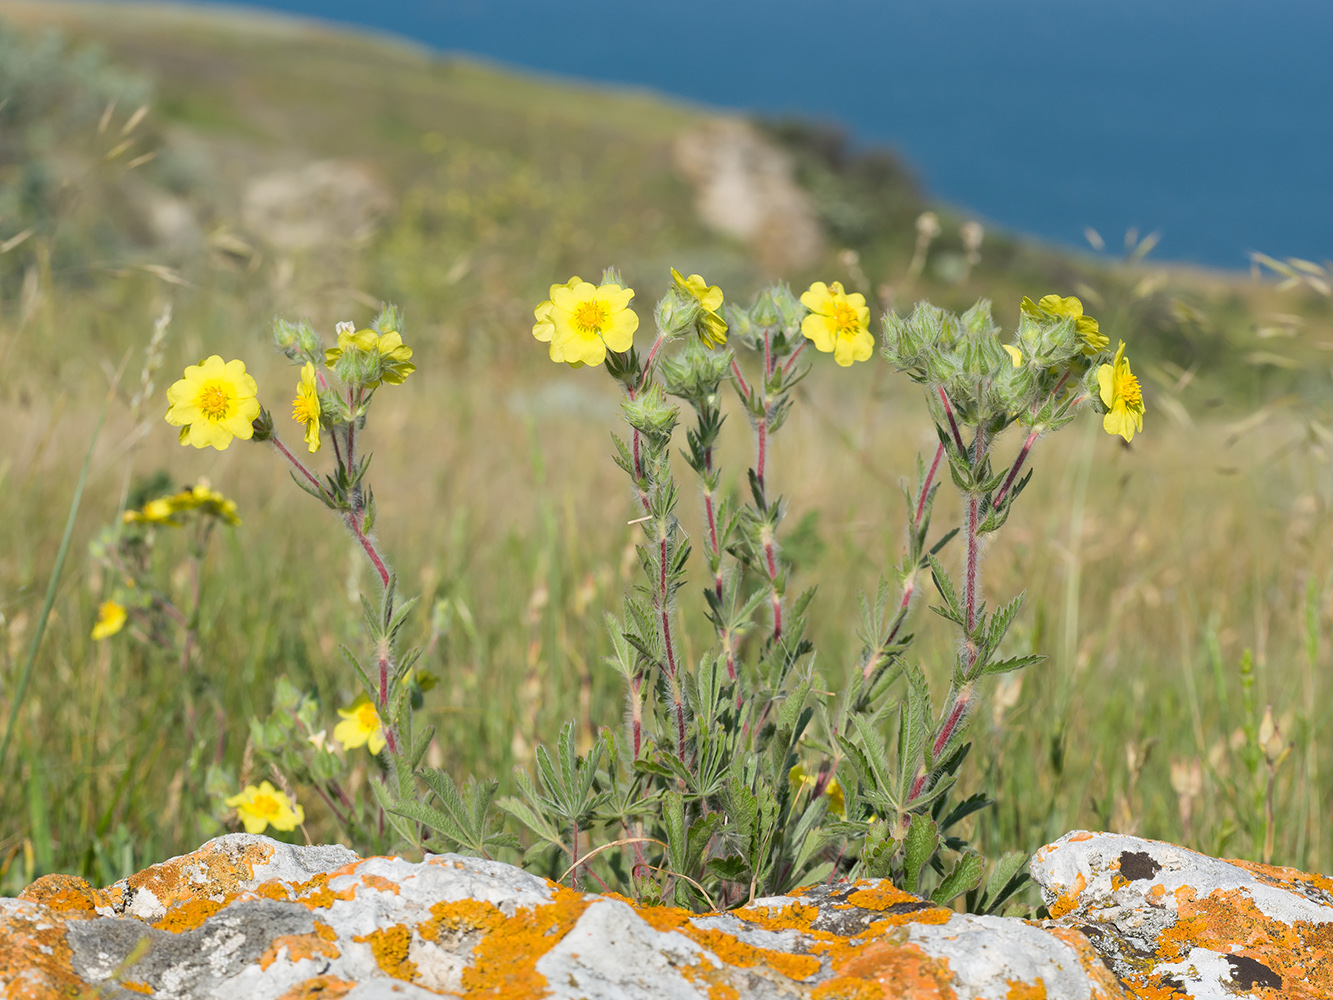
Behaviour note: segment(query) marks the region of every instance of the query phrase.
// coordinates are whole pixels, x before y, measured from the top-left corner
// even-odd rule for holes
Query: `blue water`
[[[906,158],[931,193],[997,224],[1063,244],[1082,245],[1084,227],[1095,227],[1115,249],[1128,227],[1162,232],[1156,257],[1243,268],[1248,250],[1318,259],[1333,255],[1333,107],[1333,4],[1325,0],[836,0],[617,0],[379,0],[255,0],[247,4],[360,24],[406,36],[442,50],[473,53],[512,65],[594,80],[634,84],[718,106],[832,118],[844,124],[858,143],[891,145]]]

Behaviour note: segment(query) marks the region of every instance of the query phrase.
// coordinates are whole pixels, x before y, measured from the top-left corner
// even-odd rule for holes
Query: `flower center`
[[[277,816],[281,808],[275,797],[261,792],[254,796],[250,807],[252,812],[269,819]]]
[[[832,317],[838,336],[853,336],[859,331],[859,324],[856,310],[846,303],[836,303],[833,307]]]
[[[1115,388],[1116,394],[1123,400],[1125,405],[1130,408],[1135,408],[1142,405],[1142,392],[1140,384],[1136,376],[1126,372],[1117,375]]]
[[[380,728],[380,724],[376,709],[373,704],[367,703],[358,708],[356,718],[358,725],[365,731],[372,732]]]
[[[230,411],[232,399],[227,387],[219,382],[204,383],[196,399],[197,408],[208,418],[215,420],[225,418]]]
[[[595,300],[580,303],[576,308],[573,315],[573,324],[581,332],[585,334],[601,334],[606,318],[606,310],[602,303]]]
[[[293,401],[293,419],[298,422],[309,424],[318,421],[320,414],[320,409],[317,395],[301,392]]]

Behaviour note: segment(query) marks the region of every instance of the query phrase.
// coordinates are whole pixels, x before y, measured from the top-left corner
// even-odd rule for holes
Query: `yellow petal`
[[[1010,355],[1014,368],[1020,367],[1022,358],[1021,351],[1016,346],[1010,345],[1002,345],[1003,349]]]
[[[1114,368],[1108,364],[1102,364],[1098,370],[1099,395],[1104,405],[1108,407],[1112,407],[1113,397],[1113,388]]]
[[[803,335],[814,343],[816,348],[821,352],[828,353],[834,350],[836,328],[832,318],[817,312],[813,312],[803,319],[801,330]]]

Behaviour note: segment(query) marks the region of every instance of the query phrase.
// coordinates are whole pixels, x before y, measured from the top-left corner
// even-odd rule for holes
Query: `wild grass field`
[[[624,705],[601,619],[631,582],[634,507],[609,454],[618,393],[600,372],[553,365],[531,337],[532,309],[552,282],[618,265],[645,315],[678,266],[745,298],[767,278],[840,280],[902,310],[918,298],[957,309],[985,296],[1010,328],[1023,295],[1079,295],[1110,337],[1128,340],[1147,387],[1146,431],[1125,447],[1090,414],[1033,452],[1033,485],[984,564],[988,592],[1028,591],[1016,644],[1047,659],[987,689],[963,783],[998,799],[971,822],[980,848],[1031,850],[1075,827],[1133,832],[1228,856],[1261,857],[1270,774],[1259,733],[1267,705],[1288,753],[1272,770],[1273,862],[1324,871],[1333,859],[1327,624],[1333,616],[1328,406],[1333,313],[1317,267],[1288,282],[1154,265],[1136,239],[1120,254],[1064,253],[991,232],[976,266],[960,278],[960,213],[936,205],[943,227],[918,276],[909,274],[924,197],[902,168],[838,144],[831,132],[786,124],[764,133],[789,156],[827,237],[822,259],[793,273],[765,275],[754,247],[706,227],[671,151],[676,136],[709,120],[707,109],[536,78],[294,22],[132,5],[4,3],[0,68],[14,140],[0,151],[0,420],[0,721],[16,719],[0,772],[0,888],[10,895],[40,873],[69,870],[104,884],[211,836],[204,773],[242,769],[250,717],[267,715],[279,676],[316,693],[329,727],[357,689],[337,646],[354,642],[371,572],[339,524],[295,489],[272,450],[238,441],[224,453],[181,448],[163,420],[165,386],[208,353],[244,358],[281,424],[296,379],[267,342],[273,315],[308,316],[329,340],[337,320],[369,321],[383,301],[403,306],[419,372],[379,402],[370,434],[380,540],[406,591],[423,595],[407,630],[437,682],[423,708],[438,734],[429,756],[455,774],[509,775],[572,718],[586,735],[621,722]],[[819,582],[811,616],[820,667],[833,684],[858,656],[856,602],[899,557],[904,500],[898,488],[934,435],[914,387],[877,358],[844,371],[818,356],[769,473],[788,501],[787,548],[800,588]],[[88,548],[142,483],[191,484],[202,476],[238,504],[242,525],[216,531],[201,573],[198,653],[183,671],[178,650],[89,634],[109,581]],[[253,211],[255,178],[310,184],[309,164],[335,160],[351,194],[295,216]],[[107,403],[49,622],[20,702],[20,687],[82,464]],[[154,535],[156,586],[174,596],[190,590],[184,540],[165,528]],[[742,491],[751,457],[744,415],[733,407],[723,436],[724,491]],[[914,655],[932,677],[946,677],[953,640],[921,604]],[[171,308],[153,393],[131,412],[155,319]],[[696,661],[712,634],[692,611],[683,625],[685,660]],[[317,799],[302,797],[315,842],[336,835]],[[54,24],[65,38],[40,57],[32,38]],[[957,520],[958,501],[944,490],[936,520]],[[694,495],[686,490],[686,530],[700,530]],[[320,222],[313,242],[277,230]],[[104,62],[77,55],[96,40]]]

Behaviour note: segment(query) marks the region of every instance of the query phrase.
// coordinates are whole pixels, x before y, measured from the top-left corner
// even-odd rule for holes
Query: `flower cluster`
[[[215,518],[235,527],[241,523],[235,502],[212,488],[207,479],[200,479],[195,486],[185,488],[173,494],[165,495],[149,501],[140,508],[123,512],[123,522],[127,524],[150,524],[179,527],[182,523],[181,515],[197,512],[201,515]]]

